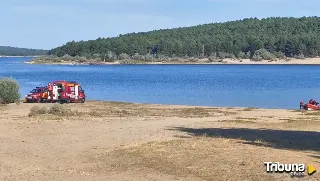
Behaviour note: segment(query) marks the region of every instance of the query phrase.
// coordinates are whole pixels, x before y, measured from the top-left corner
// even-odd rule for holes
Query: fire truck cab
[[[63,103],[78,102],[84,103],[86,98],[86,97],[85,93],[80,84],[74,81],[55,81],[51,83],[48,84],[51,85],[52,85],[52,92],[50,95],[50,89],[49,91],[49,95],[48,99],[52,101],[50,102],[59,102]]]

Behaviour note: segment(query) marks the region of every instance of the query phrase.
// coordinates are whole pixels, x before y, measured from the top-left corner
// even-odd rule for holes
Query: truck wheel
[[[84,97],[81,101],[81,103],[84,103],[85,102],[85,98]]]
[[[37,103],[41,103],[41,98],[37,98]]]
[[[70,103],[70,99],[67,99],[66,102],[66,104],[69,104]]]

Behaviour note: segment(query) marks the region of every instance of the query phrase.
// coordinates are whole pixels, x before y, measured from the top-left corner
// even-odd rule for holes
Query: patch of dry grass
[[[302,113],[299,115],[306,116],[320,116],[320,111],[318,110],[306,111],[308,110],[294,110],[290,111],[293,112]]]
[[[54,104],[56,105],[51,106],[50,108],[35,106],[31,108],[29,113],[28,115],[29,117],[33,117],[41,115],[45,115],[47,114],[57,116],[73,116],[78,114],[78,112],[77,111],[73,111],[70,109],[65,107],[65,106]]]
[[[314,122],[319,122],[320,120],[318,117],[306,116],[308,117],[296,117],[280,118],[279,120],[287,122],[285,123],[289,123],[292,124],[290,123],[303,122],[307,123]]]
[[[246,124],[250,125],[254,124],[258,124],[258,123],[254,121],[260,120],[258,118],[254,117],[236,117],[233,119],[223,120],[217,121],[220,122],[228,123],[239,124]]]
[[[195,107],[197,108],[191,108],[175,109],[169,110],[163,109],[163,116],[166,115],[170,115],[170,117],[181,117],[185,118],[200,117],[208,117],[214,114],[215,113],[210,112],[210,110],[203,108],[199,108]]]
[[[44,114],[47,114],[47,110],[48,112],[47,108],[43,107],[35,106],[31,108],[29,113],[28,116],[31,117]]]
[[[320,130],[320,119],[313,117],[291,117],[283,118],[271,117],[274,119],[279,120],[279,122],[273,122],[275,121],[270,122],[261,120],[258,118],[251,118],[235,117],[237,118],[222,120],[221,120],[217,122],[225,123],[224,125],[236,127],[241,127],[245,126],[249,128],[255,128],[276,129],[291,130],[312,131],[316,131]]]
[[[242,124],[256,124],[257,122],[252,121],[244,119],[233,119],[231,120],[220,120],[219,122],[233,123]]]
[[[258,120],[258,118],[254,117],[236,117],[236,119],[249,120]]]
[[[257,109],[254,108],[245,108],[241,111],[253,111]]]
[[[320,129],[320,120],[318,119],[307,117],[296,117],[298,118],[293,118],[279,119],[284,121],[286,122],[278,123],[277,125],[282,128],[286,129],[303,130],[315,130],[315,131]]]
[[[241,140],[233,139],[214,138],[206,137],[197,137],[199,138],[181,139],[163,142],[152,142],[145,144],[118,150],[100,155],[95,158],[101,165],[97,170],[106,172],[111,170],[121,172],[123,171],[137,169],[141,171],[156,170],[163,173],[168,174],[185,177],[195,177],[207,180],[229,180],[236,175],[238,180],[291,180],[290,176],[285,174],[269,174],[265,172],[264,162],[270,160],[276,160],[282,162],[289,162],[293,160],[297,160],[296,155],[290,152],[281,150],[275,151],[271,148],[258,147],[253,145],[243,144]],[[264,139],[257,139],[253,142],[257,144],[265,144]],[[300,158],[306,158],[302,153]]]
[[[271,118],[272,119],[276,117],[274,116],[261,116],[264,118]]]
[[[0,109],[8,107],[7,106],[7,104],[0,104]]]
[[[291,110],[291,112],[301,112],[302,113],[307,111],[305,110]]]
[[[303,115],[310,116],[320,116],[320,111],[307,111],[303,112],[305,114]]]
[[[232,111],[227,110],[229,109],[213,108],[196,107],[184,108],[165,108],[161,106],[157,107],[151,107],[150,105],[144,104],[123,103],[119,102],[104,102],[105,107],[102,108],[105,109],[112,109],[125,110],[127,111],[126,115],[137,116],[141,117],[144,116],[165,117],[182,117],[186,118],[195,117],[208,117],[219,114],[220,115],[235,115],[239,113]]]
[[[90,108],[83,113],[95,117],[169,117],[192,118],[198,118],[214,116],[229,115],[236,115],[238,112],[234,112],[216,108],[204,108],[200,107],[190,108],[171,108],[157,107],[147,106],[142,104],[138,104],[111,102],[107,102],[105,103],[101,103],[101,105],[97,105]]]
[[[109,102],[103,101],[104,104],[114,105],[112,106],[116,105],[117,106],[129,106],[136,105],[138,104],[127,102],[121,102],[111,101]]]
[[[7,105],[5,104],[0,104],[0,112],[2,113],[7,109]]]

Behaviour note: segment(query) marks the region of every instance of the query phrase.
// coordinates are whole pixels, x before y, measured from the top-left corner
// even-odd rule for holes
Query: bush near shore
[[[17,81],[11,78],[9,78],[3,77],[5,78],[0,78],[0,103],[3,104],[13,103],[14,102],[18,103],[20,98],[20,96],[19,89],[20,89],[19,85]]]

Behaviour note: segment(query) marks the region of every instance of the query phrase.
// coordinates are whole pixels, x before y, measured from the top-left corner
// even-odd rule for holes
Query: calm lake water
[[[192,105],[235,107],[281,108],[286,108],[299,109],[299,101],[303,100],[307,101],[311,98],[320,99],[319,95],[320,91],[320,66],[308,65],[121,65],[99,66],[86,66],[80,65],[76,66],[68,65],[30,65],[21,63],[31,58],[0,58],[0,77],[5,76],[12,77],[18,80],[20,84],[22,97],[32,89],[37,86],[47,85],[48,81],[59,80],[74,80],[80,82],[85,90],[88,97],[87,99],[111,101],[119,101],[145,103]]]

